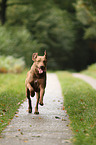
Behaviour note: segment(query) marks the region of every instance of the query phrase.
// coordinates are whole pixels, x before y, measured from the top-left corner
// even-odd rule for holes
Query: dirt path
[[[69,123],[68,116],[65,112],[65,110],[62,110],[63,103],[63,99],[61,91],[61,88],[58,79],[56,75],[52,73],[53,74],[48,74],[47,82],[47,86],[46,91],[44,98],[44,106],[39,106],[39,109],[40,115],[28,114],[27,109],[27,100],[22,104],[19,110],[19,113],[15,115],[15,116],[11,122],[3,132],[2,131],[3,138],[0,139],[0,145],[71,145],[70,139],[72,138],[72,132],[69,128],[68,125]],[[35,106],[35,96],[32,100],[34,105],[32,106]]]
[[[73,73],[73,76],[84,80],[85,81],[89,84],[95,89],[96,89],[96,79],[93,79],[93,78],[86,75],[81,74],[77,73]]]

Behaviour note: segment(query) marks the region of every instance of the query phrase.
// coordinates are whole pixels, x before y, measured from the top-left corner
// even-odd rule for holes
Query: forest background
[[[63,69],[74,69],[78,71],[84,69],[89,65],[96,62],[96,0],[40,0],[0,0],[0,55],[11,56],[18,58],[22,56],[26,63],[26,66],[31,66],[32,62],[32,53],[36,52],[40,55],[43,55],[45,49],[48,55],[48,69],[54,70],[58,69],[62,70]]]

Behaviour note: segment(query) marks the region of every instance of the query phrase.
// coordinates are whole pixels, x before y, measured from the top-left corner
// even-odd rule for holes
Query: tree
[[[56,5],[62,10],[66,10],[71,13],[75,13],[75,10],[73,4],[77,1],[75,0],[70,0],[72,1],[68,0],[53,0]]]
[[[84,38],[87,39],[96,39],[96,6],[95,8],[96,4],[96,1],[92,0],[91,2],[91,0],[85,1],[87,0],[78,0],[76,4],[75,3],[76,13],[77,19],[83,24],[85,32],[84,34]]]
[[[96,36],[95,29],[95,18],[96,20],[95,11],[95,5],[94,7],[95,1],[93,0],[70,0],[47,0],[49,1],[41,0],[6,0],[6,4],[7,12],[5,8],[5,18],[2,22],[3,26],[0,26],[0,53],[8,55],[8,54],[19,57],[23,55],[25,59],[28,66],[32,64],[31,56],[33,52],[37,52],[41,55],[43,55],[44,50],[46,49],[48,54],[48,68],[55,69],[67,69],[72,68],[78,70],[85,68],[88,64],[94,62],[94,61],[90,58],[96,58],[94,54],[94,57],[93,57],[94,51],[91,51],[93,50],[89,48],[89,41],[92,48],[95,47],[93,40],[95,41],[95,34]],[[0,11],[2,11],[2,7],[0,7]],[[2,4],[2,0],[0,0],[1,2]],[[73,4],[75,4],[75,8],[74,6]],[[1,16],[0,19],[1,21]]]
[[[3,26],[6,20],[6,12],[7,4],[7,0],[1,0],[0,3],[0,19]]]
[[[84,32],[83,37],[83,38],[85,41],[86,42],[87,40],[87,44],[90,49],[89,50],[90,53],[89,58],[87,64],[90,64],[96,62],[96,1],[94,0],[78,0],[75,5],[76,11],[76,16],[78,21],[82,24],[82,28]]]

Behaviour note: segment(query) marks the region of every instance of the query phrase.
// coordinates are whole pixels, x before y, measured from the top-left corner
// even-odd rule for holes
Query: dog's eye
[[[36,61],[39,62],[40,62],[40,60]]]
[[[46,62],[44,59],[43,63],[45,64]]]

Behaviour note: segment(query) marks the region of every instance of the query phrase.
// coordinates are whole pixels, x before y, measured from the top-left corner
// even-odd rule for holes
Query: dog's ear
[[[38,55],[38,53],[33,53],[32,58],[33,61],[35,61]]]
[[[47,53],[45,49],[44,55],[47,60]]]

